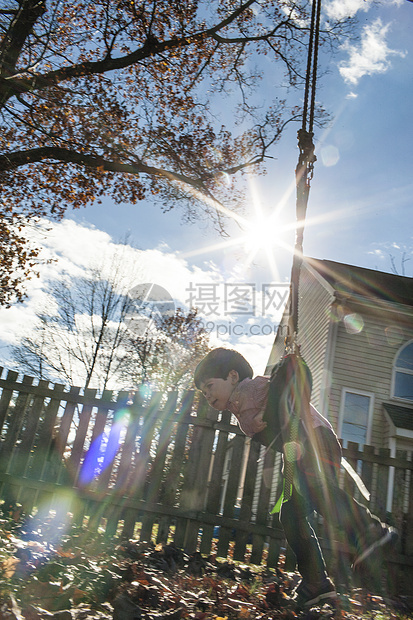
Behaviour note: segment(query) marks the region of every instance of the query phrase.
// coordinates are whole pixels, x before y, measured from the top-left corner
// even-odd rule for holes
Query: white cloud
[[[98,266],[104,274],[117,257],[121,262],[123,277],[122,286],[128,290],[140,283],[153,283],[163,287],[171,294],[176,304],[184,307],[204,305],[204,312],[199,312],[211,334],[211,346],[226,346],[235,348],[245,355],[257,373],[263,373],[267,362],[281,310],[279,297],[277,308],[265,308],[265,317],[262,308],[262,297],[257,285],[254,314],[250,316],[229,315],[225,305],[226,285],[243,283],[240,274],[235,271],[225,278],[213,262],[208,262],[200,266],[192,265],[183,257],[164,246],[155,249],[141,250],[114,242],[109,235],[93,227],[82,225],[68,218],[56,223],[45,220],[34,230],[30,229],[30,239],[43,246],[43,258],[56,260],[41,267],[39,279],[33,279],[29,285],[29,298],[22,304],[16,304],[8,309],[0,307],[0,322],[2,326],[2,334],[0,342],[0,358],[3,357],[3,364],[7,366],[8,346],[16,343],[35,327],[37,309],[45,303],[45,287],[48,281],[58,280],[66,275],[76,277],[86,273],[86,268]]]
[[[247,359],[253,368],[255,375],[263,375],[267,364],[272,345],[274,340],[273,336],[260,335],[252,339],[247,336],[242,337],[235,348]]]
[[[66,219],[56,223],[43,219],[35,230],[29,228],[30,238],[35,243],[40,243],[44,249],[42,253],[42,258],[57,258],[58,262],[52,264],[51,268],[46,270],[47,277],[51,277],[53,273],[57,275],[65,271],[72,275],[78,275],[85,266],[90,264],[95,258],[105,255],[112,241],[108,234],[94,228],[78,225],[74,220]]]
[[[347,43],[341,48],[348,52],[349,58],[348,62],[342,62],[340,68],[340,73],[346,82],[353,85],[357,85],[360,79],[365,75],[372,75],[378,73],[383,73],[389,69],[391,65],[390,60],[392,56],[406,56],[403,52],[391,49],[387,44],[386,39],[388,32],[390,28],[390,24],[384,25],[379,17],[372,23],[364,27],[362,32],[360,45],[357,47]]]
[[[366,253],[383,262],[387,262],[387,266],[391,273],[395,273],[408,276],[411,270],[410,267],[412,263],[410,262],[413,258],[413,245],[411,244],[400,243],[395,241],[387,241],[373,244],[373,248]],[[379,265],[382,270],[384,265]]]
[[[331,0],[325,4],[325,11],[329,18],[334,19],[342,19],[348,17],[352,17],[360,10],[364,11],[368,11],[373,1],[374,0]]]
[[[375,249],[371,251],[366,252],[368,253],[368,254],[376,256],[380,258],[384,258],[384,254],[382,250],[380,249]]]
[[[324,3],[324,8],[326,15],[331,19],[344,19],[348,17],[354,17],[359,11],[368,12],[374,3],[374,0],[330,0]],[[406,0],[387,0],[387,4],[391,4],[397,6],[401,6]]]

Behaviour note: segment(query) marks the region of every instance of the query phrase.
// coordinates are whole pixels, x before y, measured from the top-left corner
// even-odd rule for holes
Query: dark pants
[[[334,433],[324,427],[316,427],[310,441],[306,442],[304,455],[297,463],[292,495],[290,499],[282,505],[280,517],[288,543],[296,555],[298,569],[303,579],[309,583],[321,582],[327,575],[324,559],[315,533],[308,519],[315,511],[324,517],[327,531],[331,526],[343,530],[351,544],[356,546],[359,539],[370,525],[379,523],[378,519],[370,513],[368,509],[339,487],[339,476],[341,457],[341,447]],[[312,448],[312,444],[316,448],[317,454]]]

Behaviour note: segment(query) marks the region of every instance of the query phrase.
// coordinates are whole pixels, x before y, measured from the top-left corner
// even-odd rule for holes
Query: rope
[[[321,9],[321,0],[313,0],[307,61],[307,66],[304,99],[302,126],[298,132],[299,159],[296,169],[296,235],[292,269],[291,275],[289,325],[288,335],[286,341],[286,349],[292,352],[299,352],[297,341],[298,321],[298,289],[303,251],[303,237],[310,185],[313,175],[314,164],[316,160],[314,152],[313,132],[317,71],[319,36]]]
[[[314,152],[313,135],[318,52],[320,19],[321,11],[321,0],[313,0],[308,51],[302,127],[298,132],[299,159],[296,169],[296,187],[297,191],[296,200],[296,235],[291,276],[289,326],[286,342],[286,353],[300,354],[297,338],[298,326],[298,291],[303,252],[303,237],[310,185],[313,175],[314,164],[316,160]],[[294,452],[298,436],[302,403],[300,398],[297,412],[295,404],[291,410],[291,422],[289,440],[284,446],[284,482],[283,493],[274,510],[278,510],[282,502],[287,501],[291,498],[295,464]],[[307,110],[311,93],[310,111]]]
[[[312,75],[312,93],[310,113],[309,126],[309,132],[313,132],[314,115],[315,103],[316,85],[317,77],[318,53],[319,45],[319,36],[321,13],[321,0],[317,0],[316,17],[316,23],[314,33],[314,43]],[[312,13],[314,13],[314,3],[313,5],[313,9]]]

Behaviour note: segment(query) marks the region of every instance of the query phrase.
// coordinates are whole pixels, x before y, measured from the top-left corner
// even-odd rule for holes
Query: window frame
[[[368,416],[366,430],[366,436],[365,443],[361,444],[358,444],[359,446],[370,445],[372,432],[373,418],[375,395],[373,392],[369,392],[347,387],[343,387],[341,393],[340,405],[338,423],[337,432],[339,438],[343,440],[343,446],[345,441],[342,436],[342,432],[344,415],[346,398],[346,394],[353,394],[367,397],[370,399],[369,402]]]
[[[406,342],[400,347],[395,355],[393,362],[392,369],[391,388],[390,397],[395,400],[400,402],[407,403],[413,403],[413,398],[404,398],[395,394],[396,373],[400,373],[409,375],[413,375],[413,370],[403,369],[397,369],[396,365],[399,357],[404,349],[413,344],[413,339],[411,339]]]

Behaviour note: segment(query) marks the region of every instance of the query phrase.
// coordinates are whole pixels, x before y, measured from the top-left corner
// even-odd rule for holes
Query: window
[[[338,432],[339,436],[343,441],[345,447],[349,441],[354,442],[360,445],[364,445],[370,441],[374,395],[370,393],[343,389],[340,408],[339,425]]]
[[[395,359],[393,371],[393,380],[392,385],[393,387],[392,396],[399,399],[413,401],[413,342],[409,342],[400,349]]]

